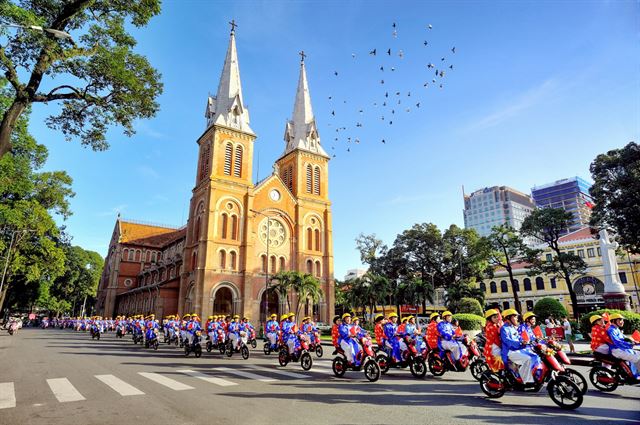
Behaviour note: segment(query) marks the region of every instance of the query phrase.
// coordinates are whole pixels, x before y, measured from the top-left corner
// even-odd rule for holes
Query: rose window
[[[276,248],[281,246],[285,242],[286,238],[286,230],[284,226],[280,221],[273,219],[266,219],[260,224],[259,231],[259,236],[262,242],[266,244],[268,243],[270,247]]]

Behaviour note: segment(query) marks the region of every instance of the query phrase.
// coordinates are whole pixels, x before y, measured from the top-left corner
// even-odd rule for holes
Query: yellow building
[[[583,258],[587,265],[587,269],[584,274],[572,277],[572,284],[577,296],[580,313],[604,307],[603,295],[605,278],[601,251],[598,240],[592,234],[590,228],[583,228],[560,238],[559,243],[562,251],[573,253]],[[521,306],[521,311],[531,311],[537,301],[545,297],[557,298],[566,308],[569,314],[573,316],[570,296],[564,278],[544,275],[534,276],[527,276],[527,264],[517,263],[513,265],[514,271],[514,277],[517,282],[516,288]],[[478,285],[485,293],[485,301],[488,306],[497,303],[503,309],[515,307],[514,297],[507,270],[498,270],[492,279],[485,279]],[[638,285],[640,287],[640,271],[638,267],[640,257],[623,253],[617,256],[620,281],[624,286],[632,311],[639,311]],[[542,255],[546,257],[552,255],[551,250],[544,250]]]

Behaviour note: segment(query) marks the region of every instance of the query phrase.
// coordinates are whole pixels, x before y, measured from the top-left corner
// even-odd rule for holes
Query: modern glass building
[[[565,233],[573,232],[588,225],[593,205],[593,201],[589,193],[590,184],[578,176],[555,181],[555,182],[532,188],[532,196],[536,206],[539,208],[561,208],[566,211],[571,212],[574,218],[573,221]]]
[[[492,227],[503,224],[509,225],[517,230],[521,227],[523,220],[532,212],[535,207],[534,203],[528,195],[513,189],[506,186],[495,186],[478,190],[468,195],[464,194],[464,215],[465,227],[474,229],[482,236],[490,235]]]

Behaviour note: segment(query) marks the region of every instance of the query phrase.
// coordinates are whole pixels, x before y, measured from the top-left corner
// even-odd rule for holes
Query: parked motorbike
[[[279,352],[278,359],[280,366],[284,367],[290,362],[299,362],[303,370],[307,371],[311,369],[313,361],[309,351],[310,351],[309,339],[307,335],[298,335],[298,346],[293,353],[289,353],[289,348],[285,343]]]
[[[583,395],[580,388],[575,384],[567,373],[564,367],[556,358],[557,351],[538,342],[533,348],[536,353],[540,357],[541,361],[537,369],[533,371],[535,382],[524,384],[511,361],[506,369],[496,372],[490,370],[483,372],[480,381],[481,390],[490,398],[501,398],[507,390],[517,391],[529,391],[538,392],[546,382],[549,396],[555,404],[564,409],[570,410],[578,408],[583,403]]]
[[[350,364],[343,350],[338,347],[334,353],[338,355],[332,360],[332,369],[336,377],[343,377],[347,370],[358,371],[364,371],[364,374],[367,380],[374,382],[380,378],[381,372],[380,367],[376,361],[375,355],[372,346],[371,338],[368,335],[360,339],[360,342],[362,349],[356,356],[354,363]]]
[[[184,352],[185,356],[189,356],[190,353],[193,352],[196,358],[200,358],[202,353],[201,340],[201,331],[195,331],[191,345],[188,340],[184,340]]]
[[[383,349],[379,350],[376,356],[376,361],[380,368],[382,374],[386,374],[390,368],[399,368],[404,369],[409,367],[412,375],[417,378],[422,378],[425,376],[427,369],[423,356],[418,351],[415,340],[408,336],[404,336],[403,338],[407,347],[408,348],[401,353],[401,360],[398,362],[391,352]]]
[[[636,378],[633,373],[628,362],[622,359],[617,358],[611,355],[605,355],[594,351],[594,361],[591,362],[592,368],[589,374],[590,380],[594,387],[603,392],[611,392],[617,389],[621,385],[640,385],[640,379]]]

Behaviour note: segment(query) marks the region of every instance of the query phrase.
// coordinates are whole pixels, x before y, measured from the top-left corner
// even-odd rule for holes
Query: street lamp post
[[[64,40],[69,40],[73,42],[72,36],[68,33],[64,31],[51,28],[46,28],[39,26],[33,25],[25,26],[21,25],[4,23],[0,23],[0,26],[16,28],[23,29],[28,29],[40,32],[49,34],[56,38]]]
[[[265,272],[265,293],[264,291],[265,297],[264,308],[265,316],[268,312],[268,299],[269,277],[269,266],[270,260],[269,256],[270,238],[270,216],[256,210],[250,209],[250,211],[254,213],[262,216],[267,218],[267,226],[266,249]],[[265,322],[266,324],[266,317]]]

